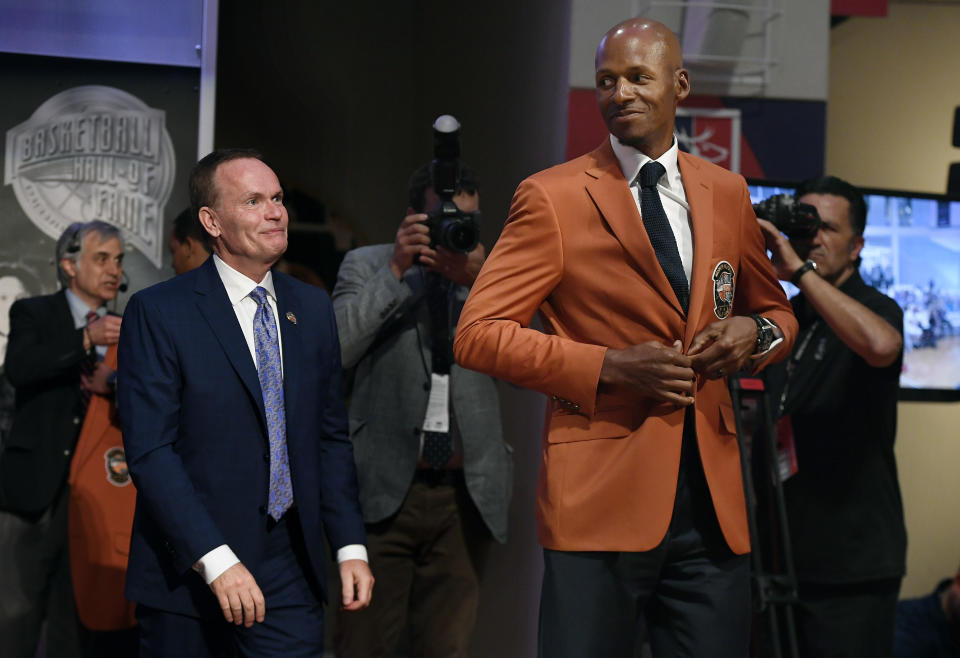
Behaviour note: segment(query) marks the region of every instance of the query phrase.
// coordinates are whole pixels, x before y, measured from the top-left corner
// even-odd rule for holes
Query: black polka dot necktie
[[[636,180],[640,187],[641,218],[662,269],[666,275],[684,312],[688,312],[689,300],[689,284],[685,274],[675,238],[663,207],[656,184],[665,173],[665,167],[657,161],[649,161],[641,169]]]
[[[449,318],[449,282],[444,280],[442,276],[434,272],[428,272],[427,277],[426,295],[431,321],[431,351],[432,371],[437,374],[449,374],[452,360],[452,342]],[[423,458],[432,468],[441,469],[446,466],[453,454],[450,432],[440,432],[424,431]]]

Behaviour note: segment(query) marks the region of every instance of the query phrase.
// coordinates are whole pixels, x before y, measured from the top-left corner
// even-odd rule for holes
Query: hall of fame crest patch
[[[712,275],[713,283],[714,311],[716,317],[721,320],[727,319],[731,312],[734,298],[735,288],[735,275],[734,270],[730,264],[726,261],[720,261],[716,266]]]
[[[174,184],[175,160],[171,138],[165,126],[165,111],[148,106],[137,97],[114,87],[91,85],[68,89],[53,96],[39,106],[29,119],[7,131],[4,167],[4,185],[11,185],[24,214],[45,234],[56,240],[71,223],[101,220],[121,228],[126,242],[142,253],[158,268],[162,265],[163,226],[164,210]]]
[[[107,450],[104,455],[107,480],[115,486],[122,487],[130,484],[131,480],[128,469],[124,448],[117,446]]]

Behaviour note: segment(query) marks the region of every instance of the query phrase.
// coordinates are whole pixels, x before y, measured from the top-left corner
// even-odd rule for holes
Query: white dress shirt
[[[658,182],[657,186],[661,201],[675,239],[685,275],[689,284],[692,272],[693,246],[693,238],[689,215],[689,206],[687,202],[678,165],[678,143],[675,135],[672,146],[656,160],[665,167],[665,173]],[[609,139],[624,176],[630,184],[630,189],[639,213],[641,209],[639,194],[639,183],[635,181],[641,169],[651,158],[632,147],[621,143],[612,133]]]
[[[253,323],[258,306],[257,302],[250,297],[250,293],[258,286],[266,290],[276,326],[281,359],[281,373],[283,372],[282,339],[280,335],[278,314],[275,291],[272,279],[272,271],[268,271],[263,280],[258,283],[229,266],[219,256],[213,255],[214,263],[229,298],[256,367],[257,362]],[[205,580],[208,585],[229,568],[240,561],[228,545],[224,544],[213,549],[198,560],[193,567]],[[361,544],[340,547],[337,552],[338,563],[351,559],[368,560],[366,548]]]

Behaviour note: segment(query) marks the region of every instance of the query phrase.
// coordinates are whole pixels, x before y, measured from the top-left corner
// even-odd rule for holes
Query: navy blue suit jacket
[[[118,405],[129,468],[138,492],[126,587],[127,598],[159,609],[191,615],[220,617],[214,595],[191,566],[211,549],[226,543],[257,579],[265,540],[269,472],[268,437],[257,370],[212,258],[199,268],[135,294],[126,307],[119,344]],[[287,441],[295,501],[313,571],[322,587],[324,579],[323,532],[333,549],[366,542],[357,496],[357,480],[341,390],[341,359],[333,311],[326,292],[274,271],[283,356]]]

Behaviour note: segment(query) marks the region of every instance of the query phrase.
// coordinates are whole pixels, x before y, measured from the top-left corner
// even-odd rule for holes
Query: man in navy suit
[[[344,607],[351,610],[367,606],[374,582],[366,561],[364,526],[357,498],[357,480],[342,398],[340,352],[332,306],[325,292],[270,269],[287,248],[287,215],[278,178],[255,151],[222,149],[204,157],[195,167],[190,180],[191,205],[210,236],[214,255],[201,267],[136,294],[127,305],[120,341],[118,399],[129,468],[138,492],[127,579],[127,597],[138,603],[142,656],[230,655],[259,656],[316,656],[322,654],[322,605],[324,586],[323,533],[338,559]]]

